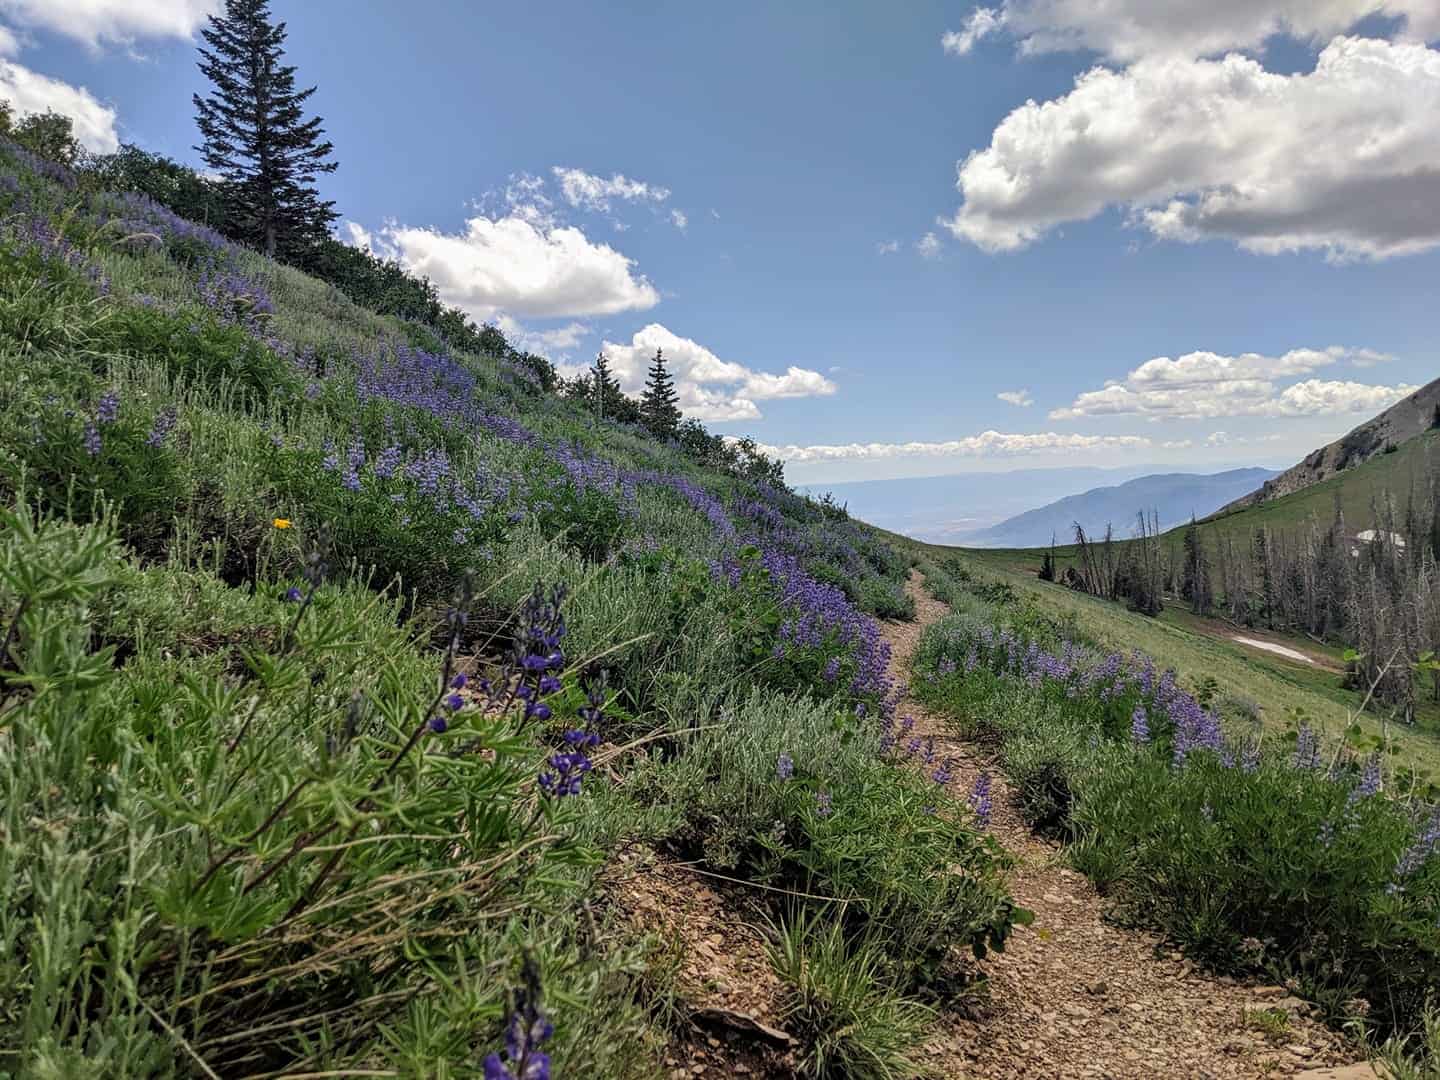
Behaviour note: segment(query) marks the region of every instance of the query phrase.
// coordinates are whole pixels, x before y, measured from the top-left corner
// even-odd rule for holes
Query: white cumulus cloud
[[[999,6],[974,9],[959,31],[948,31],[941,39],[946,53],[967,54],[981,38],[1002,32],[1015,39],[1022,54],[1080,50],[1093,51],[1113,60],[1128,62],[1157,55],[1210,56],[1233,50],[1260,50],[1271,36],[1280,35],[1321,42],[1353,28],[1364,17],[1378,15],[1401,20],[1404,34],[1416,40],[1431,40],[1440,35],[1440,6],[1432,0],[1103,0],[1006,0]]]
[[[999,400],[1018,407],[1030,407],[1033,403],[1033,398],[1027,388],[1018,390],[998,392],[996,396]]]
[[[652,323],[635,332],[629,344],[606,341],[601,346],[622,389],[635,396],[643,392],[647,371],[657,349],[662,349],[684,414],[701,420],[720,421],[760,418],[758,401],[831,395],[837,390],[835,384],[817,371],[791,366],[782,374],[757,371],[736,362],[724,360],[698,342],[677,335],[661,324]]]
[[[912,457],[1012,457],[1045,452],[1094,451],[1147,448],[1153,444],[1148,438],[1136,436],[1086,435],[1054,433],[1010,434],[988,430],[977,435],[943,442],[859,443],[800,446],[794,445],[761,447],[769,456],[777,456],[792,464],[886,459]]]
[[[118,149],[119,141],[115,126],[117,115],[112,107],[102,104],[88,90],[36,72],[12,60],[0,59],[0,97],[11,104],[16,116],[53,110],[71,118],[73,134],[87,149],[108,154]]]
[[[1251,251],[1268,255],[1317,248],[1336,258],[1380,258],[1416,253],[1440,245],[1440,52],[1417,41],[1341,37],[1324,46],[1313,71],[1278,75],[1238,52],[1213,61],[1174,56],[1142,59],[1124,71],[1096,66],[1078,77],[1073,91],[1052,101],[1028,102],[1012,111],[995,129],[988,147],[972,152],[958,167],[957,187],[964,202],[946,225],[956,236],[994,253],[1024,248],[1064,222],[1091,219],[1110,207],[1123,208],[1132,223],[1161,239],[1185,242],[1224,237]]]
[[[895,240],[889,240],[876,243],[876,253],[880,255],[885,255],[897,253],[899,249],[899,242]]]
[[[191,38],[209,16],[221,8],[221,0],[0,0],[0,15],[23,25],[41,28],[71,37],[93,48],[99,47],[102,42],[128,44],[140,38]]]
[[[1161,356],[1144,362],[1121,380],[1110,381],[1101,389],[1080,393],[1070,405],[1050,412],[1050,419],[1064,420],[1107,415],[1139,415],[1154,419],[1193,419],[1248,416],[1279,417],[1324,415],[1381,410],[1414,390],[1409,386],[1376,386],[1341,380],[1308,379],[1281,389],[1278,381],[1304,376],[1345,361],[1362,366],[1384,355],[1371,350],[1333,346],[1323,349],[1301,348],[1273,357],[1251,352],[1234,356],[1199,350],[1176,358]]]
[[[926,232],[916,243],[916,250],[926,259],[936,259],[940,257],[941,251],[941,244],[937,235],[933,232]]]
[[[442,299],[484,322],[500,316],[558,318],[604,315],[651,308],[660,301],[660,294],[644,275],[637,273],[634,261],[605,243],[590,240],[580,228],[556,223],[542,204],[518,202],[502,216],[477,215],[468,219],[462,232],[447,233],[437,229],[390,223],[373,236],[357,225],[346,225],[353,241],[365,240],[378,254],[397,259],[408,271],[433,281]]]

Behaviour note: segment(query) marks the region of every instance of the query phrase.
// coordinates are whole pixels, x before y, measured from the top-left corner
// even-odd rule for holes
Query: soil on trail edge
[[[912,717],[916,734],[934,738],[938,757],[955,759],[953,791],[964,798],[982,770],[993,774],[992,832],[1017,860],[1007,879],[1016,901],[1036,914],[1033,926],[1016,928],[1005,951],[986,958],[990,995],[980,1020],[944,1013],[920,1056],[940,1077],[961,1078],[1218,1078],[1333,1076],[1372,1076],[1363,1064],[1335,1075],[1324,1068],[1358,1061],[1358,1050],[1308,1015],[1308,1007],[1279,987],[1249,984],[1200,970],[1154,935],[1110,924],[1104,917],[1108,905],[1083,876],[1063,866],[1058,848],[1033,836],[1015,809],[1005,779],[984,748],[957,737],[946,721],[907,697],[897,715]],[[925,594],[920,576],[913,571],[907,589],[916,605],[916,622],[880,624],[892,651],[892,676],[901,683],[910,680],[912,659],[923,628],[946,614],[946,606]],[[1269,1036],[1247,1025],[1247,1010],[1283,1008],[1290,1017],[1282,1037]]]

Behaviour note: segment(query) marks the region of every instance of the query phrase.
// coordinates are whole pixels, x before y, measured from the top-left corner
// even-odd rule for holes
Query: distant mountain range
[[[1139,512],[1157,513],[1162,530],[1208,515],[1245,494],[1255,491],[1279,473],[1265,468],[1241,468],[1213,474],[1169,473],[1142,476],[1117,485],[1100,487],[1051,502],[964,537],[965,547],[1039,547],[1054,541],[1063,545],[1073,542],[1076,522],[1090,534],[1102,535],[1108,526],[1113,526],[1116,537],[1129,538]]]
[[[970,536],[1040,504],[1095,486],[1119,483],[1162,470],[1165,466],[1144,464],[1120,468],[1080,467],[1027,469],[823,484],[800,485],[798,489],[818,497],[828,493],[847,506],[853,515],[875,525],[920,540],[944,544],[965,544]]]

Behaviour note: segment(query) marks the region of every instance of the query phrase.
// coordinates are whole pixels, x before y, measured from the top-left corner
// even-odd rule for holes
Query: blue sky
[[[1080,0],[1000,0],[995,7],[937,3],[494,5],[418,0],[408,4],[273,0],[290,29],[288,49],[336,146],[341,169],[323,182],[344,218],[344,234],[428,272],[448,298],[565,364],[586,364],[602,345],[634,381],[657,344],[677,363],[688,409],[718,429],[783,449],[797,483],[1059,465],[1288,463],[1440,373],[1433,301],[1440,268],[1440,6],[1432,0],[1337,0],[1317,15],[1304,0],[1118,0],[1099,14]],[[193,163],[194,35],[212,0],[0,0],[0,95],[83,113],[86,140],[101,148],[119,138]]]

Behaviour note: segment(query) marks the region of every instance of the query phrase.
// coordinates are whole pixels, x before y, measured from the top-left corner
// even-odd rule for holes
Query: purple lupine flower
[[[1146,711],[1143,705],[1137,704],[1132,714],[1131,729],[1132,742],[1138,745],[1145,745],[1150,742],[1151,736]]]
[[[826,682],[834,683],[838,677],[840,664],[840,660],[838,656],[832,656],[827,662],[823,670],[822,675]]]
[[[551,768],[541,774],[538,781],[542,791],[547,795],[557,799],[580,794],[582,777],[591,770],[592,764],[587,755],[578,750],[553,753],[547,761]]]
[[[987,772],[982,772],[976,780],[968,800],[968,804],[976,816],[978,823],[982,828],[988,826],[991,818],[992,809],[991,792],[991,775]]]
[[[953,778],[953,758],[947,758],[934,771],[931,778],[937,784],[943,787],[949,784]]]
[[[299,602],[303,599],[303,595],[300,589],[296,586],[292,586],[287,589],[282,598],[286,602],[292,603]]]
[[[832,804],[832,796],[826,791],[823,790],[816,793],[816,811],[817,815],[823,818],[829,817],[833,811]]]
[[[526,988],[516,995],[515,1007],[505,1033],[504,1062],[499,1053],[492,1052],[483,1060],[484,1080],[551,1080],[550,1057],[539,1049],[553,1034],[553,1026],[540,1007],[539,978],[532,961],[527,960],[525,974]]]
[[[1378,794],[1382,785],[1382,772],[1381,757],[1378,751],[1371,754],[1367,760],[1363,770],[1360,783],[1355,790],[1359,798],[1367,798]]]
[[[84,429],[82,444],[87,454],[91,457],[97,457],[101,451],[102,445],[100,433],[96,424],[92,422],[87,422]]]
[[[794,773],[794,765],[792,757],[789,753],[783,752],[777,757],[776,772],[777,779],[783,782],[791,779]]]
[[[1310,770],[1318,768],[1321,762],[1321,747],[1318,733],[1313,730],[1307,722],[1302,722],[1297,733],[1296,749],[1292,758],[1292,764],[1295,769]]]
[[[1415,875],[1435,852],[1440,851],[1440,806],[1436,806],[1433,810],[1427,825],[1423,828],[1414,842],[1401,856],[1397,863],[1391,884],[1386,889],[1393,894],[1404,891],[1407,880]]]
[[[157,413],[146,439],[146,445],[152,448],[160,448],[177,422],[177,412],[173,406],[166,406]]]
[[[106,393],[99,401],[96,413],[96,423],[102,425],[114,423],[118,418],[120,401],[118,393],[112,390]]]

